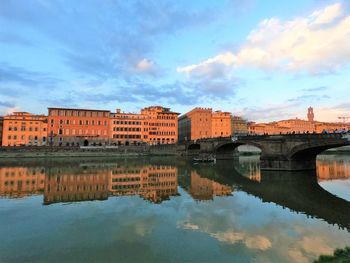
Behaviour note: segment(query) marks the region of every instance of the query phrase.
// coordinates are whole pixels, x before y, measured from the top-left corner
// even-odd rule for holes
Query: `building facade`
[[[124,113],[117,109],[115,113],[111,113],[110,121],[110,125],[111,143],[114,145],[139,145],[143,143],[148,141],[148,125],[148,121],[145,115],[140,114],[128,113]]]
[[[178,117],[179,113],[174,112],[169,109],[171,108],[167,108],[160,106],[151,106],[141,110],[141,115],[145,116],[144,127],[145,131],[148,132],[147,138],[143,140],[151,145],[160,144],[173,144],[177,142],[178,136]]]
[[[47,120],[47,116],[41,115],[37,115],[26,112],[14,112],[13,114],[7,115],[3,117],[2,132],[2,146],[42,146],[47,144],[47,131],[48,127]]]
[[[194,140],[206,138],[226,137],[231,135],[231,114],[228,112],[217,111],[213,112],[211,108],[198,108],[198,107],[185,114],[179,117],[179,141]]]
[[[232,136],[247,135],[249,131],[248,130],[248,125],[247,121],[242,118],[243,117],[236,116],[232,116],[231,119],[231,132]]]
[[[48,108],[48,132],[49,144],[55,146],[78,146],[101,145],[105,145],[109,144],[110,134],[110,111],[104,110],[71,109],[67,108]]]

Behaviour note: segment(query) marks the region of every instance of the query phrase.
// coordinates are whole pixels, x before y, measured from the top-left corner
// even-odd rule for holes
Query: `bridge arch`
[[[235,150],[240,146],[245,145],[249,146],[253,146],[263,151],[263,146],[260,144],[253,142],[247,142],[236,141],[232,142],[227,142],[219,144],[215,147],[215,154],[217,159],[231,159],[234,155]]]
[[[289,154],[289,158],[292,160],[297,160],[312,159],[316,158],[316,156],[325,151],[331,149],[340,147],[345,146],[344,143],[338,144],[340,143],[336,143],[332,144],[328,144],[326,145],[314,144],[315,145],[305,144],[299,145],[292,148]]]

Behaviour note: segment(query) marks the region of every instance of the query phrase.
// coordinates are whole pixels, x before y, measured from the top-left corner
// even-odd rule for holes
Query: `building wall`
[[[212,112],[212,108],[199,108],[197,107],[192,110],[179,118],[179,140],[183,141],[186,140],[195,140],[204,138],[225,137],[231,136],[231,114],[228,112],[224,112],[218,111]]]
[[[3,118],[4,117],[0,116],[0,146],[4,145],[2,144],[3,132]]]
[[[186,116],[188,115],[183,115],[179,117],[178,122],[178,141],[181,142],[186,141],[191,139],[191,119]]]
[[[137,145],[148,141],[148,125],[145,124],[149,122],[148,121],[145,115],[139,114],[125,113],[121,113],[120,110],[117,110],[116,113],[111,113],[110,124],[111,132],[110,130],[111,138],[111,143],[118,145]]]
[[[227,137],[231,136],[232,131],[231,126],[231,113],[227,112],[216,111],[212,113],[212,125],[211,137],[215,138],[216,137]]]
[[[43,115],[35,115],[30,113],[24,112],[14,112],[13,114],[7,115],[3,117],[2,134],[2,146],[14,146],[35,145],[39,146],[46,145],[47,141],[47,117]]]
[[[78,145],[108,144],[110,136],[110,111],[98,110],[75,109],[57,108],[48,108],[48,136],[51,145]]]
[[[178,136],[178,113],[170,111],[170,109],[159,106],[151,106],[141,110],[141,115],[145,115],[147,122],[146,120],[144,124],[146,129],[148,129],[148,138],[145,138],[145,141],[150,144],[172,144],[177,142]]]
[[[242,118],[238,116],[232,116],[231,119],[231,132],[232,136],[239,135],[244,135],[248,134],[248,125],[247,121]]]

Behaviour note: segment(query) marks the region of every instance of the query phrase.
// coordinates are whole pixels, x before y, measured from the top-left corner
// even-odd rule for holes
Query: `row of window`
[[[175,120],[176,118],[177,117],[173,116],[165,115],[167,116],[159,115],[158,114],[157,119],[166,119],[170,120],[168,119]]]
[[[113,134],[113,138],[128,139],[141,139],[141,135],[137,135],[121,134]],[[144,138],[147,138],[147,135],[145,135]]]
[[[100,131],[102,130],[91,130],[85,129],[87,130],[78,129],[80,130],[70,129],[59,129],[58,134],[61,135],[86,135],[90,134],[95,135],[107,135],[107,131],[106,130]],[[53,136],[53,131],[51,131],[51,136]]]
[[[13,136],[9,135],[8,138],[8,140],[16,140],[18,139],[22,140],[26,140],[27,137],[29,139],[27,140],[33,140],[34,138],[34,142],[35,141],[39,140],[39,137],[37,136],[28,135],[30,136],[26,137],[25,135],[20,136],[14,135]],[[44,137],[46,136],[42,137],[42,141],[45,142],[46,142],[46,137]]]
[[[67,125],[96,125],[100,126],[102,125],[106,126],[108,125],[108,121],[104,121],[86,120],[78,120],[80,121],[72,120],[65,120],[61,119],[58,121],[60,125],[66,124]],[[55,120],[53,119],[52,120],[51,118],[50,123],[52,126],[55,122]]]
[[[135,121],[113,121],[113,124],[120,124],[135,125],[141,125],[142,123],[143,122]],[[143,124],[147,125],[148,123],[146,122]]]
[[[114,126],[113,131],[135,131],[140,132],[141,130],[141,128],[137,128],[123,127],[115,127]],[[149,130],[145,128],[144,131],[148,131]]]
[[[68,110],[50,110],[49,115],[52,116],[67,116],[86,117],[109,117],[110,113],[109,112],[93,111],[86,111]]]
[[[149,123],[149,126],[155,126],[170,127],[174,127],[177,125],[173,122],[169,123],[168,122],[164,123],[163,122],[159,123],[158,122],[156,123]]]
[[[27,131],[25,130],[31,131],[35,131],[35,132],[39,131],[39,128],[37,127],[29,127],[28,129],[24,126],[19,127],[13,126],[15,127],[9,126],[8,129],[8,131]],[[46,128],[44,128],[41,130],[45,132],[46,130]]]
[[[175,136],[175,132],[171,131],[172,132],[166,131],[167,132],[162,131],[160,131],[152,132],[152,131],[148,134],[153,135],[160,135],[171,136]]]

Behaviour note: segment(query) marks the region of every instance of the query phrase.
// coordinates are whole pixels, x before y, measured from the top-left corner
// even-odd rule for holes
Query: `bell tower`
[[[314,114],[313,109],[314,108],[310,107],[308,109],[307,117],[309,122],[313,122],[314,120]]]

